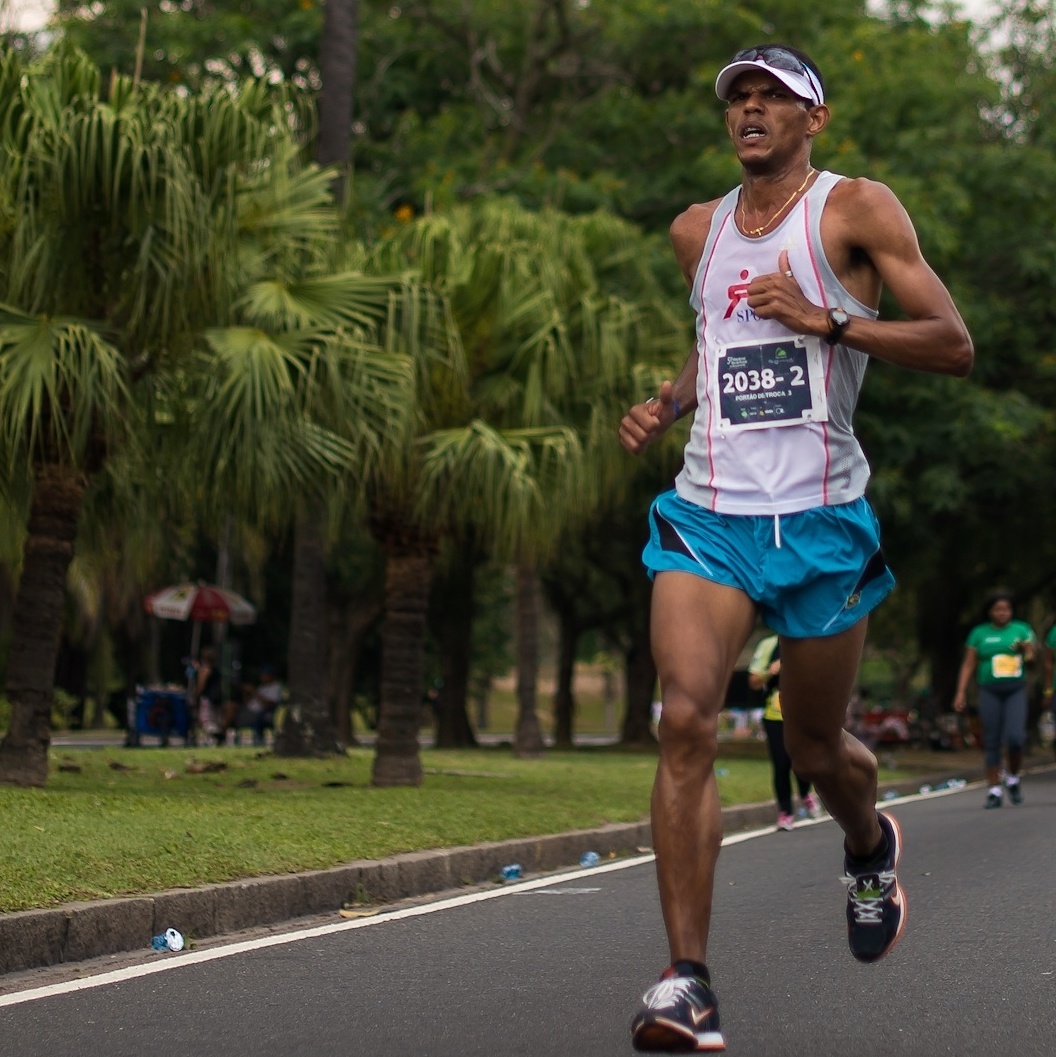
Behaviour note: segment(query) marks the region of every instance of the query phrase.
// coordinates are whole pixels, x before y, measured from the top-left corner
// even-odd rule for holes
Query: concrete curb
[[[384,903],[496,880],[503,865],[518,862],[525,874],[548,872],[577,865],[584,851],[593,851],[603,858],[633,854],[651,848],[651,830],[648,820],[545,836],[404,854],[381,860],[357,861],[328,869],[288,875],[270,876],[134,897],[68,904],[56,908],[0,915],[0,975],[149,948],[151,937],[174,927],[190,941],[339,910],[346,903]],[[774,824],[774,801],[725,808],[722,813],[726,834]],[[914,794],[924,782],[935,785],[954,776],[977,780],[982,772],[972,769],[903,780],[881,786],[880,793]]]

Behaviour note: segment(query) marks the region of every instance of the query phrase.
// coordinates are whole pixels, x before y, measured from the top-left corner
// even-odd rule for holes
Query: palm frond
[[[498,430],[477,419],[463,429],[435,431],[422,438],[417,515],[430,523],[442,525],[475,524],[505,556],[531,551],[543,552],[559,538],[564,513],[576,509],[568,496],[577,494],[582,480],[582,448],[575,430],[566,428]]]
[[[76,463],[86,456],[91,445],[108,444],[125,432],[131,409],[125,362],[119,350],[88,325],[80,321],[29,317],[8,306],[0,306],[0,447],[9,463],[43,457]]]
[[[365,276],[359,273],[337,273],[286,281],[270,278],[252,284],[236,305],[247,320],[264,327],[302,327],[320,324],[366,328],[374,326],[387,315],[394,279],[382,276]]]

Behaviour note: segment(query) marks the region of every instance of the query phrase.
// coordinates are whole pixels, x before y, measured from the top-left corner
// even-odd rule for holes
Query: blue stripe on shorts
[[[651,577],[662,571],[685,571],[743,591],[758,605],[764,622],[780,635],[797,638],[834,635],[854,625],[886,598],[896,584],[880,549],[879,524],[866,498],[779,516],[777,523],[772,515],[721,515],[685,500],[672,489],[656,498],[649,513],[650,538],[642,557]]]

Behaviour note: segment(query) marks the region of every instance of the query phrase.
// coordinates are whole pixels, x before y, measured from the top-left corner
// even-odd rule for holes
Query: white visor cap
[[[725,101],[733,81],[742,74],[754,70],[761,70],[776,78],[799,97],[815,105],[824,104],[824,94],[821,84],[811,70],[804,65],[804,73],[781,69],[770,65],[762,58],[752,60],[742,60],[731,63],[722,69],[716,78],[715,89],[717,96]]]

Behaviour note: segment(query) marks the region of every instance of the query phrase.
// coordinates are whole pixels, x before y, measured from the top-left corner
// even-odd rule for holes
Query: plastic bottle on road
[[[522,873],[522,868],[520,864],[509,864],[504,866],[500,870],[500,875],[503,880],[512,880],[520,878]]]
[[[587,868],[592,867],[597,865],[599,861],[599,855],[593,851],[589,851],[584,853],[580,860],[581,867]]]

